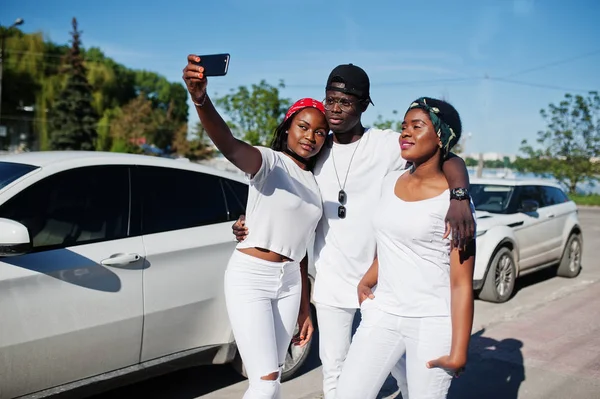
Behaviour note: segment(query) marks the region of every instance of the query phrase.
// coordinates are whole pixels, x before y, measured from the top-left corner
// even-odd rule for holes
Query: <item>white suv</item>
[[[236,243],[230,226],[245,209],[248,187],[241,176],[186,162],[153,157],[99,152],[37,152],[0,157],[0,382],[0,399],[16,398],[35,393],[35,397],[83,386],[100,390],[126,375],[140,370],[147,375],[189,365],[231,363],[243,372],[227,315],[223,291],[224,270]],[[302,348],[291,346],[282,378],[290,378],[307,358],[309,345]]]
[[[479,293],[479,298],[491,302],[505,302],[512,296],[516,277],[550,266],[558,265],[558,275],[565,277],[575,277],[580,273],[583,241],[576,204],[569,199],[559,186],[551,182],[544,180],[472,179],[470,191],[476,208],[477,226],[477,252],[474,276],[474,287]]]

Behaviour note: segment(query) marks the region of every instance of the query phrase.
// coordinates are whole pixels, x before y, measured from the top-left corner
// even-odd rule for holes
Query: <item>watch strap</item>
[[[462,200],[466,200],[470,198],[469,192],[468,189],[464,188],[455,188],[450,190],[450,197],[451,199]]]

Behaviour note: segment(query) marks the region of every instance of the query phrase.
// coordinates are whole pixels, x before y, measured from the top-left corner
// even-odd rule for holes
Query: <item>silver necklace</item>
[[[344,191],[348,176],[351,165],[355,154],[362,140],[364,133],[363,133],[356,146],[351,157],[347,170],[343,185],[341,184],[337,170],[334,154],[334,144],[333,142],[331,152],[333,163],[334,169],[340,190],[338,193],[338,201],[340,204],[338,207],[338,217],[343,220],[346,216],[346,211],[345,204],[347,199],[347,195],[345,191]]]

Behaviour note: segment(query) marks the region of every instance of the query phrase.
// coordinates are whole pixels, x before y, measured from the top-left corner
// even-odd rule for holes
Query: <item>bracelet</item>
[[[205,92],[200,103],[196,103],[196,102],[192,100],[193,104],[198,107],[203,107],[203,106],[205,103],[208,96],[206,92]]]

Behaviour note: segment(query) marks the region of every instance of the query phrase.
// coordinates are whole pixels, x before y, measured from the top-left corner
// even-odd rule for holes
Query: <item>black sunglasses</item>
[[[338,206],[338,217],[343,220],[346,216],[346,209],[344,205],[346,202],[346,194],[344,190],[340,190],[338,194],[338,201],[340,204],[340,206]]]

